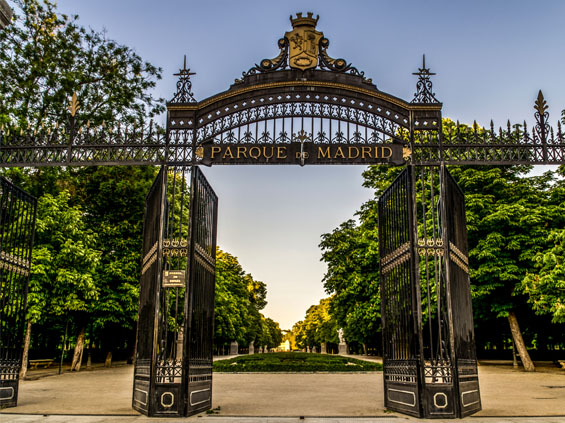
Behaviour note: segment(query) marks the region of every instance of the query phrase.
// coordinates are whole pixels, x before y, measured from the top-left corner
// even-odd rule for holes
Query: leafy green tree
[[[100,291],[95,283],[94,276],[100,260],[100,252],[95,249],[96,235],[86,227],[81,209],[69,205],[70,195],[67,191],[62,191],[58,196],[46,195],[39,199],[36,226],[36,244],[33,251],[28,314],[28,331],[31,332],[31,325],[38,322],[47,315],[71,318],[77,331],[77,345],[84,341],[85,329],[93,302],[98,298]],[[73,362],[75,366],[82,349],[77,348]],[[30,336],[28,332],[26,336],[27,343],[24,354],[26,357]]]
[[[291,331],[287,333],[283,336],[283,342],[287,339],[293,338],[294,344],[291,348],[295,347],[302,349],[306,348],[307,344],[307,340],[306,327],[303,319],[294,324]]]
[[[338,343],[338,325],[336,320],[330,313],[330,298],[320,300],[319,304],[309,307],[304,320],[296,323],[293,328],[293,332],[295,336],[296,346],[300,348],[307,348],[319,347],[323,343]]]
[[[456,168],[451,170],[466,195],[466,203],[469,238],[472,290],[479,318],[507,318],[516,346],[519,351],[526,370],[533,370],[533,365],[530,361],[518,322],[519,315],[527,310],[526,303],[527,298],[522,294],[521,283],[528,271],[533,271],[534,257],[547,247],[549,231],[553,228],[565,227],[565,209],[551,200],[551,190],[554,177],[552,172],[539,177],[526,177],[527,167],[494,167],[489,169],[473,168]]]
[[[476,324],[479,328],[494,327],[502,317],[507,320],[523,360],[527,360],[528,354],[521,334],[525,329],[531,341],[541,338],[542,328],[534,326],[527,296],[523,294],[522,282],[527,272],[535,274],[535,258],[551,246],[548,237],[551,230],[565,228],[565,190],[563,180],[565,171],[562,166],[557,174],[551,172],[539,177],[527,177],[528,166],[508,167],[449,167],[465,194],[470,254],[470,269]],[[380,302],[378,290],[374,290],[369,301],[368,291],[377,285],[378,277],[376,207],[374,202],[392,182],[402,169],[371,165],[363,174],[365,187],[374,189],[375,199],[364,204],[359,213],[359,225],[352,221],[345,222],[332,233],[323,235],[321,246],[328,269],[324,282],[327,292],[333,294],[332,311],[341,327],[345,328],[345,335],[349,342],[356,329],[364,330],[370,320],[356,319],[356,314],[371,316],[363,308]],[[457,123],[444,119],[444,130],[453,134]],[[375,317],[370,333],[375,333],[380,323]],[[520,315],[525,324],[521,331],[517,324]],[[470,130],[464,125],[458,125],[461,131]],[[373,316],[377,316],[380,310],[376,306]],[[516,126],[511,131],[521,131],[521,126]],[[363,339],[366,334],[360,333],[357,339]]]
[[[144,61],[131,49],[108,38],[105,33],[84,28],[78,24],[78,16],[69,16],[57,13],[55,4],[49,0],[13,0],[16,6],[15,23],[7,30],[0,32],[0,78],[3,82],[0,86],[0,124],[10,127],[29,127],[29,131],[40,130],[42,125],[49,126],[66,123],[69,113],[66,107],[73,95],[77,94],[80,110],[77,120],[79,125],[121,122],[140,123],[152,115],[163,111],[162,100],[153,98],[149,92],[155,85],[155,81],[161,77],[161,70]]]
[[[13,0],[16,7],[15,20],[9,31],[0,31],[0,127],[8,128],[21,127],[30,133],[57,125],[66,125],[70,117],[68,105],[74,93],[78,97],[78,114],[74,117],[77,127],[102,125],[109,126],[122,123],[139,125],[164,109],[163,100],[154,98],[150,92],[161,75],[160,69],[144,61],[131,49],[109,38],[106,33],[82,27],[76,17],[58,13],[55,3],[49,0]],[[90,299],[91,328],[106,345],[106,339],[131,334],[137,306],[140,242],[144,197],[148,189],[146,179],[128,178],[128,170],[116,169],[107,172],[112,182],[106,181],[104,192],[96,194],[95,178],[91,172],[104,173],[99,170],[74,170],[55,168],[1,170],[13,181],[38,197],[47,194],[57,197],[64,189],[71,193],[68,203],[69,207],[78,206],[83,212],[83,221],[95,228],[99,236],[94,247],[103,252],[102,264],[93,279],[99,296]],[[33,321],[48,321],[53,314],[49,311]],[[81,185],[87,178],[93,182],[87,189]],[[115,211],[121,204],[124,208],[121,217]],[[96,196],[91,202],[88,195]],[[128,188],[134,188],[132,192],[126,192]]]
[[[110,352],[114,346],[127,346],[131,349],[135,344],[135,323],[137,319],[142,228],[145,197],[153,181],[157,170],[153,167],[90,167],[88,168],[70,168],[6,169],[4,174],[15,183],[40,198],[46,194],[57,196],[63,191],[70,193],[69,206],[81,208],[83,223],[89,228],[94,228],[97,234],[93,248],[101,252],[100,264],[94,276],[94,282],[100,294],[92,301],[85,338]],[[44,313],[42,318],[33,322],[48,322],[53,315]],[[31,285],[30,303],[33,307],[33,279]]]
[[[214,343],[218,347],[228,344],[233,341],[246,345],[254,341],[256,346],[268,345],[271,349],[279,345],[282,334],[278,324],[271,319],[264,317],[260,312],[267,304],[266,299],[267,289],[265,283],[254,280],[252,276],[244,271],[236,257],[217,248],[216,257],[215,323]]]
[[[135,326],[138,314],[139,288],[143,222],[145,199],[158,170],[154,167],[129,167],[93,167],[71,170],[75,191],[75,199],[85,211],[85,223],[91,228],[95,228],[97,233],[96,247],[102,254],[99,268],[95,275],[95,282],[100,294],[93,303],[90,322],[91,334],[110,354],[114,347],[126,341],[131,350],[135,344]]]
[[[267,347],[268,349],[272,349],[278,347],[282,341],[283,336],[282,332],[278,323],[274,321],[270,318],[265,318],[261,313],[261,322],[260,327],[261,333],[256,337],[255,342],[255,347]]]
[[[229,343],[234,340],[243,344],[246,338],[247,329],[250,323],[249,312],[250,301],[249,300],[249,293],[246,282],[244,278],[245,274],[236,257],[228,253],[223,252],[218,248],[216,255],[216,280],[215,303],[215,329],[214,340],[216,345],[221,345]]]
[[[266,296],[267,292],[265,283],[259,281],[255,281],[250,274],[245,274],[243,277],[244,283],[246,284],[247,288],[249,302],[248,307],[248,318],[249,324],[247,328],[244,342],[248,345],[252,342],[260,343],[263,332],[262,326],[264,317],[259,311],[267,305]]]
[[[343,223],[331,233],[322,235],[320,246],[322,250],[322,260],[327,263],[328,269],[323,281],[326,292],[331,295],[331,313],[335,318],[339,327],[344,329],[345,337],[351,345],[360,344],[366,353],[367,344],[375,345],[379,344],[381,323],[380,316],[380,297],[377,223],[374,203],[370,202],[365,205],[359,214],[361,222],[358,226],[352,219]]]
[[[283,339],[283,334],[278,322],[276,322],[270,318],[266,318],[264,321],[264,327],[266,327],[269,335],[269,340],[262,345],[266,345],[270,349],[278,347],[281,343]]]
[[[528,272],[522,282],[522,289],[524,293],[528,295],[528,302],[532,304],[534,310],[539,314],[551,314],[553,323],[565,323],[565,230],[557,230],[550,233],[546,243],[551,247],[541,252],[537,253],[534,258],[537,271],[533,273]]]

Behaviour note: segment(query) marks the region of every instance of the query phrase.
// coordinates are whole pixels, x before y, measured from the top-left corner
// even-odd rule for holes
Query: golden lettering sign
[[[286,144],[272,144],[268,145],[254,144],[221,144],[205,145],[201,147],[201,164],[268,164],[272,163],[285,164],[327,164],[338,163],[361,164],[375,164],[379,163],[400,164],[405,163],[403,156],[403,144],[398,143],[382,144],[316,144],[309,142],[293,142]]]

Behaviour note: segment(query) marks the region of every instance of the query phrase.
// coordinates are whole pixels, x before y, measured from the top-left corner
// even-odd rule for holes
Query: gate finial
[[[190,76],[196,74],[186,67],[186,55],[184,55],[184,61],[183,68],[179,70],[179,72],[174,74],[174,76],[179,76],[179,80],[177,82],[177,90],[172,99],[170,103],[195,103],[196,101],[194,95],[191,91],[192,87],[192,83],[190,80]]]
[[[435,96],[435,93],[432,92],[432,83],[430,77],[437,74],[430,72],[429,68],[426,67],[425,58],[425,53],[423,56],[422,67],[418,71],[412,74],[419,77],[417,84],[417,91],[414,98],[410,103],[439,103]]]
[[[539,140],[542,144],[546,144],[549,133],[550,126],[549,125],[549,117],[547,101],[545,99],[541,90],[539,90],[537,98],[535,102],[534,108],[536,111],[534,115],[536,120],[536,124],[534,130]]]

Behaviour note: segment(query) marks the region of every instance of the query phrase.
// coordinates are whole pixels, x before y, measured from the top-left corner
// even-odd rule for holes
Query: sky
[[[330,40],[329,55],[343,57],[372,79],[380,90],[410,101],[415,93],[416,72],[425,53],[427,64],[436,75],[433,79],[435,96],[443,103],[443,116],[469,123],[475,120],[481,125],[488,125],[492,118],[497,126],[526,120],[531,128],[533,121],[533,105],[539,89],[543,91],[549,106],[550,120],[554,125],[565,103],[565,2],[560,0],[538,2],[489,0],[459,1],[354,1],[285,1],[95,0],[57,0],[59,11],[80,16],[80,24],[98,30],[106,29],[108,37],[131,47],[146,60],[163,69],[163,79],[158,82],[154,95],[170,100],[175,91],[176,79],[173,75],[181,67],[186,53],[188,67],[197,74],[192,77],[194,97],[201,100],[227,89],[242,73],[264,58],[272,58],[278,54],[277,42],[291,27],[289,16],[298,12],[313,12],[320,17],[317,28]],[[326,296],[322,282],[326,267],[320,260],[320,236],[331,231],[353,215],[373,193],[361,187],[363,166],[217,166],[203,170],[219,197],[218,242],[222,249],[236,256],[246,271],[268,285],[268,305],[263,312],[287,329],[304,317],[307,308]]]

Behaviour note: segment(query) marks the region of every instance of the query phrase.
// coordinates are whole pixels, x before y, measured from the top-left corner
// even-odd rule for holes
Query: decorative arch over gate
[[[192,158],[197,164],[255,164],[274,163],[325,164],[340,163],[359,164],[380,163],[403,164],[408,152],[402,148],[407,147],[412,130],[438,131],[441,126],[441,105],[431,91],[430,71],[424,65],[419,74],[418,91],[411,103],[378,90],[374,83],[344,59],[332,59],[327,52],[329,40],[316,30],[317,19],[310,12],[306,18],[301,15],[290,19],[294,29],[278,41],[280,52],[276,58],[263,60],[237,79],[228,90],[197,103],[191,90],[190,71],[185,64],[178,74],[177,92],[168,104],[169,113],[167,127],[171,144],[179,146],[192,144],[195,157],[184,151],[169,158],[169,162],[180,163]]]

